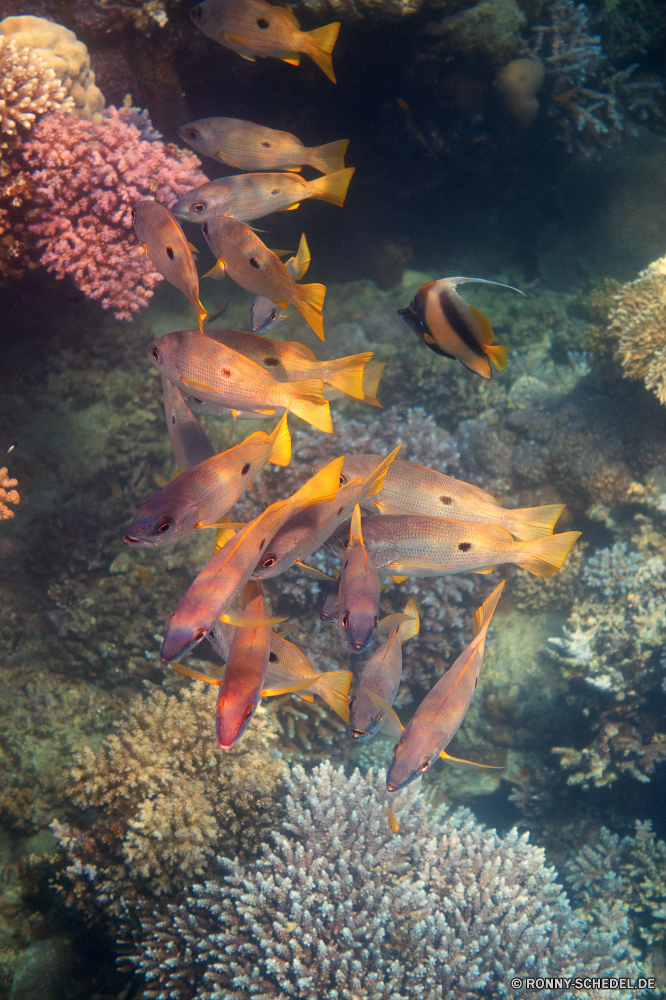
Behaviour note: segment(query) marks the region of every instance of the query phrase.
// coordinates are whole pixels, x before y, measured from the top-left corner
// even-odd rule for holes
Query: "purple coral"
[[[24,160],[32,170],[39,219],[28,226],[42,252],[41,262],[60,279],[70,274],[85,296],[101,301],[102,308],[112,308],[117,319],[131,320],[133,314],[146,306],[155,286],[161,279],[137,244],[132,230],[131,207],[139,199],[149,197],[169,206],[185,191],[206,181],[197,156],[158,141],[145,141],[134,122],[135,110],[108,108],[100,126],[61,112],[45,115],[33,130],[23,149]]]

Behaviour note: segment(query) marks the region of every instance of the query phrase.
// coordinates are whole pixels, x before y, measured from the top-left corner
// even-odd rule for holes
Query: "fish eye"
[[[158,522],[156,526],[156,532],[161,533],[165,533],[169,530],[172,525],[172,520],[167,517]]]
[[[341,474],[340,477],[340,485],[344,485],[347,481],[347,477],[343,474]]]
[[[277,561],[276,556],[272,554],[268,554],[265,558],[262,564],[262,568],[266,569],[272,567]]]
[[[192,209],[195,212],[200,213],[205,211],[207,207],[207,202],[200,201],[193,204]],[[207,234],[207,229],[206,232]]]
[[[195,644],[201,642],[206,635],[206,629],[198,629],[193,636],[193,641]]]
[[[422,773],[426,771],[430,765],[431,759],[430,757],[426,757],[421,764],[418,769],[419,772]]]
[[[208,232],[209,232],[208,228],[208,224],[209,223],[205,222],[202,227],[202,230],[205,236],[208,236]]]
[[[342,624],[343,628],[347,628],[348,626],[348,616],[349,615],[345,614],[342,619]]]
[[[188,129],[188,134],[191,139],[196,139],[198,136],[198,132],[195,128],[192,128]]]
[[[243,722],[249,720],[252,715],[255,707],[251,704],[246,707],[243,718]]]
[[[152,348],[152,356],[157,362],[161,361],[161,356],[159,351],[155,344]]]

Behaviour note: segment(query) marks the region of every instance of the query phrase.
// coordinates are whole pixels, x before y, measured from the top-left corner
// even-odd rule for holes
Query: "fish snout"
[[[126,533],[123,537],[124,544],[131,546],[142,546],[148,543],[143,540]]]
[[[350,736],[354,739],[364,739],[368,738],[370,734],[362,730],[356,729],[352,729],[351,726],[348,730]]]
[[[175,625],[175,627],[169,627],[160,651],[161,662],[168,663],[178,659],[190,651],[204,639],[207,633],[207,628],[200,627],[187,629]]]

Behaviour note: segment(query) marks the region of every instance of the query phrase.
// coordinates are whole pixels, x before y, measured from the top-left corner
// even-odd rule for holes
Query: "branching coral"
[[[621,899],[628,909],[632,920],[637,923],[641,938],[649,944],[666,938],[666,842],[656,839],[650,820],[642,823],[639,819],[635,824],[635,835],[622,837],[602,827],[594,843],[583,847],[564,867],[564,877],[586,910],[611,905]]]
[[[128,320],[146,304],[161,276],[154,270],[132,232],[131,208],[138,199],[149,197],[169,206],[186,190],[206,181],[197,157],[174,146],[143,139],[138,128],[130,122],[135,114],[131,108],[108,108],[101,125],[58,113],[43,117],[24,146],[23,155],[32,172],[39,218],[28,226],[42,252],[41,262],[60,279],[70,274],[79,288],[89,297],[100,301],[103,308],[113,308],[116,318]]]
[[[10,519],[14,517],[14,511],[9,508],[7,504],[17,505],[20,501],[20,496],[18,492],[15,488],[18,484],[17,479],[8,478],[8,468],[4,467],[0,469],[0,520],[6,519]]]
[[[608,335],[618,338],[618,347],[625,374],[631,378],[642,378],[647,388],[654,392],[662,404],[666,403],[666,256],[655,261],[642,271],[637,279],[624,285],[613,301],[608,320]]]
[[[102,873],[96,891],[116,897],[133,883],[135,893],[142,880],[158,893],[182,884],[189,875],[204,872],[207,859],[218,849],[250,855],[275,819],[275,797],[283,767],[274,750],[275,732],[265,715],[260,712],[242,741],[233,750],[221,752],[216,745],[212,723],[217,690],[197,682],[176,698],[156,689],[148,698],[135,698],[118,727],[118,732],[108,737],[96,753],[86,748],[71,771],[74,782],[69,791],[73,801],[82,807],[96,807],[102,815],[77,848],[70,848],[72,863],[92,864]]]
[[[545,866],[543,852],[514,831],[503,839],[477,825],[466,809],[449,816],[428,814],[413,786],[389,801],[400,825],[399,835],[391,832],[386,817],[387,800],[382,778],[350,776],[323,763],[311,775],[296,765],[288,778],[287,816],[282,832],[273,834],[274,848],[247,868],[236,861],[224,861],[229,874],[223,882],[196,886],[186,903],[156,914],[144,908],[135,964],[146,977],[146,997],[247,1000],[258,995],[268,998],[364,997],[368,1000],[432,1000],[443,996],[458,1000],[479,992],[500,996],[509,977],[599,973],[631,975],[636,969],[626,945],[627,925],[621,905],[605,926],[593,927],[574,915],[552,869]]]

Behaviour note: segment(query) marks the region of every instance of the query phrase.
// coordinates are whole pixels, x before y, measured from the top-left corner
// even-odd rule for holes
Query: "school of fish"
[[[559,571],[581,532],[553,533],[564,504],[509,510],[482,489],[399,457],[401,442],[388,454],[343,454],[321,466],[293,494],[275,502],[246,524],[232,520],[232,508],[268,462],[283,467],[291,463],[290,415],[324,432],[332,432],[330,402],[346,396],[375,406],[384,363],[371,364],[372,352],[320,361],[309,346],[265,336],[293,304],[317,338],[324,340],[325,285],[300,283],[311,261],[306,236],[285,265],[247,223],[277,211],[291,211],[309,197],[342,207],[355,169],[344,166],[347,139],[307,148],[294,134],[238,119],[219,117],[185,123],[178,132],[197,152],[244,172],[217,179],[184,194],[170,210],[150,199],[136,203],[133,214],[137,239],[155,268],[193,304],[197,327],[161,335],[146,346],[148,358],[161,374],[165,420],[177,470],[138,510],[123,536],[130,547],[170,545],[202,530],[210,530],[213,553],[168,618],[160,652],[162,663],[219,688],[212,729],[222,750],[234,746],[250,724],[261,698],[293,693],[309,701],[319,697],[346,722],[351,740],[367,740],[380,733],[396,739],[386,778],[388,792],[395,792],[427,771],[439,759],[476,768],[485,765],[449,756],[446,749],[464,721],[480,675],[488,631],[505,585],[501,581],[477,610],[469,642],[418,705],[405,728],[393,707],[401,684],[404,643],[417,646],[420,623],[416,599],[407,600],[403,611],[380,619],[380,590],[412,578],[464,573],[488,573],[508,564],[542,578]],[[275,58],[296,66],[304,53],[335,83],[332,54],[340,26],[337,22],[304,33],[291,10],[259,0],[204,0],[191,10],[192,21],[208,36],[245,59]],[[447,277],[425,284],[400,314],[429,348],[485,379],[508,365],[508,347],[495,344],[490,321],[455,290],[465,282],[500,283],[478,278]],[[318,671],[270,613],[261,583],[292,568],[326,585],[320,619],[338,626],[330,646],[365,658],[361,670]],[[216,262],[208,276],[229,277],[254,296],[245,332],[206,327],[193,246],[180,224],[198,224]],[[259,430],[217,454],[195,413],[274,421],[270,431]],[[225,665],[219,676],[196,671],[179,661],[206,639]],[[340,569],[333,580],[304,561],[324,545],[340,555]],[[300,175],[304,166],[322,174],[308,181]]]

